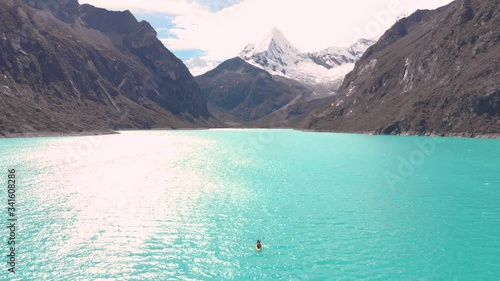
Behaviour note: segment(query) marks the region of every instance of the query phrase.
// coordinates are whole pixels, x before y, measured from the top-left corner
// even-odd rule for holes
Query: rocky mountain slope
[[[214,69],[195,78],[207,100],[210,112],[220,120],[231,126],[238,126],[263,117],[268,115],[278,110],[291,103],[297,102],[306,97],[311,95],[311,90],[303,86],[299,83],[293,80],[278,76],[274,76],[263,70],[249,64],[240,58],[237,57],[226,61],[221,64]]]
[[[340,94],[332,100],[332,106],[311,116],[306,128],[311,129],[350,132],[362,132],[386,134],[425,134],[462,135],[469,136],[500,133],[500,0],[456,0],[448,5],[432,11],[418,11],[406,18],[400,20],[382,36],[378,42],[368,49],[357,63],[354,70],[347,75],[340,89]]]
[[[250,128],[287,128],[291,129],[296,128],[302,128],[310,115],[320,108],[326,108],[331,99],[330,96],[318,99],[304,101],[300,100],[296,102],[287,104],[287,105],[261,118],[246,123],[241,127]]]
[[[128,128],[145,128],[198,127],[207,126],[215,122],[208,111],[203,97],[198,86],[184,64],[165,48],[157,38],[155,30],[146,21],[138,22],[130,12],[113,12],[87,5],[79,5],[77,0],[2,0],[0,4],[0,16],[2,23],[0,27],[0,135],[9,135],[18,133],[59,132],[63,133],[83,131]]]
[[[319,98],[330,95],[335,93],[342,82],[345,75],[354,68],[354,64],[361,56],[366,49],[375,42],[363,38],[351,46],[346,48],[336,47],[331,47],[315,53],[302,53],[295,47],[288,40],[279,29],[274,28],[263,41],[258,44],[250,44],[240,53],[240,57],[251,64],[265,70],[274,75],[278,75],[296,80],[313,89],[316,94],[311,98]]]

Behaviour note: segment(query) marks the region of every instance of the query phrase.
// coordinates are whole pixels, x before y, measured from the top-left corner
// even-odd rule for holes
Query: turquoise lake
[[[2,227],[0,251],[2,259],[0,280],[499,280],[500,272],[500,140],[378,136],[301,132],[289,130],[202,130],[198,131],[165,131],[123,132],[115,135],[79,137],[0,139],[1,216],[2,225],[7,225],[7,185],[8,169],[16,169],[16,274],[9,273],[7,261],[9,229]],[[262,239],[263,248],[260,253],[255,250],[256,239]]]

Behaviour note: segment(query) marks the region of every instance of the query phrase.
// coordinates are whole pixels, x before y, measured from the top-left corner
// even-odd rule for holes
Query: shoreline
[[[142,131],[146,132],[151,131],[170,131],[193,130],[193,131],[200,130],[209,130],[214,128],[155,128],[146,130],[136,129],[104,130],[93,130],[78,132],[73,131],[65,132],[51,132],[45,131],[33,132],[11,133],[0,133],[0,139],[21,138],[32,138],[55,137],[72,137],[87,136],[108,135],[121,134],[121,132],[134,131]]]
[[[188,131],[215,130],[281,130],[279,129],[292,130],[307,133],[323,133],[346,134],[352,134],[372,136],[392,136],[415,137],[439,137],[454,138],[477,139],[500,139],[500,133],[475,134],[467,133],[457,133],[441,134],[435,133],[417,134],[413,134],[406,132],[396,135],[388,135],[378,134],[375,132],[346,132],[338,131],[318,130],[306,129],[284,128],[227,128],[215,127],[213,128],[155,128],[147,130],[134,129],[114,130],[94,130],[78,132],[73,131],[67,132],[49,132],[45,131],[37,132],[9,133],[4,134],[0,132],[0,139],[19,138],[31,138],[54,137],[75,137],[84,136],[107,135],[120,134],[120,132],[135,131],[142,131],[146,132],[151,131],[180,131],[184,130]]]
[[[120,132],[116,131],[90,130],[92,131],[87,131],[77,132],[73,131],[67,132],[48,132],[46,131],[34,132],[12,133],[0,134],[0,139],[24,138],[33,138],[56,137],[71,137],[86,136],[107,135],[120,134]]]
[[[408,132],[405,132],[401,134],[395,135],[390,135],[378,134],[375,132],[353,132],[331,131],[323,130],[301,129],[293,129],[302,132],[328,133],[347,134],[351,134],[373,136],[390,136],[413,137],[437,137],[450,138],[473,139],[500,139],[500,133],[477,134],[465,133],[442,133],[440,134],[436,133],[416,134],[412,134]]]

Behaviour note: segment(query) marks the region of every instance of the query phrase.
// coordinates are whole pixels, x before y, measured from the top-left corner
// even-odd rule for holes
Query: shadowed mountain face
[[[209,125],[215,122],[207,110],[205,101],[198,86],[186,67],[157,39],[155,30],[146,21],[138,22],[130,12],[113,12],[87,5],[79,5],[76,0],[5,0],[0,3],[0,17],[2,21],[0,28],[0,135],[15,133],[45,131],[62,132],[126,128],[143,128],[200,127]]]
[[[246,123],[243,127],[254,128],[303,128],[307,123],[309,115],[321,108],[326,108],[332,98],[326,97],[325,98],[302,101],[290,104],[270,114],[256,120]]]
[[[340,89],[340,94],[332,100],[332,107],[317,112],[311,116],[306,128],[350,132],[365,132],[385,134],[419,134],[471,135],[500,133],[500,0],[458,0],[446,6],[433,11],[418,11],[410,16],[399,21],[381,37],[377,43],[368,49],[357,63],[354,70],[347,75]]]
[[[229,125],[237,125],[261,118],[270,114],[290,104],[300,100],[304,97],[311,95],[311,91],[295,81],[282,77],[274,76],[263,70],[249,64],[239,57],[237,57],[224,62],[214,69],[196,78],[208,102],[208,106],[211,113],[219,119]]]

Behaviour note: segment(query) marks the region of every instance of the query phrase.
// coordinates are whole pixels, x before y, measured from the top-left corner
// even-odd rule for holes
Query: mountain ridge
[[[76,0],[8,0],[0,4],[0,15],[3,20],[0,42],[0,134],[5,136],[18,133],[55,132],[63,133],[99,130],[138,128],[205,127],[215,122],[206,107],[206,102],[192,76],[182,62],[166,49],[156,37],[156,32],[146,21],[138,22],[130,12],[113,12],[86,4],[80,6]]]
[[[342,85],[338,96],[332,99],[332,106],[311,115],[305,129],[348,132],[386,134],[433,135],[446,135],[469,136],[498,134],[500,130],[500,42],[500,34],[497,28],[500,24],[499,0],[458,0],[435,10],[420,10],[407,17],[400,20],[383,35],[378,42],[368,49],[357,63],[355,69],[347,75]]]

